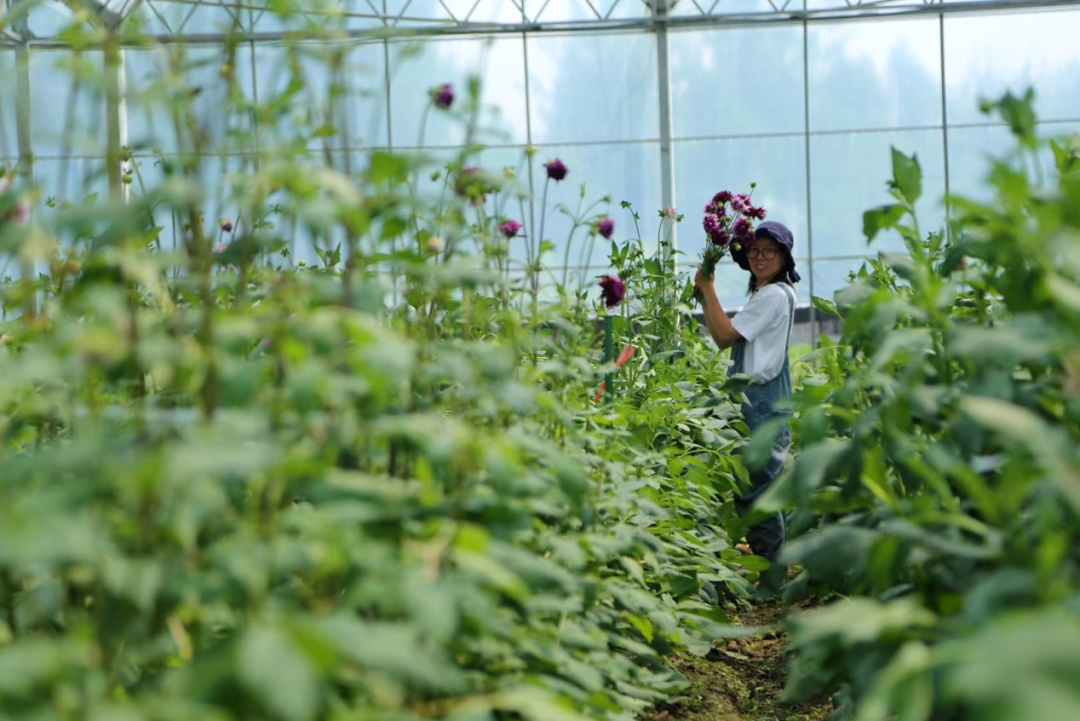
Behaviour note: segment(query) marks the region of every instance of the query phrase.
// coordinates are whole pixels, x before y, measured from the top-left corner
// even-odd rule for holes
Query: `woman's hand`
[[[694,281],[694,285],[704,293],[707,287],[712,286],[713,282],[712,276],[706,276],[703,272],[701,268],[698,268]]]

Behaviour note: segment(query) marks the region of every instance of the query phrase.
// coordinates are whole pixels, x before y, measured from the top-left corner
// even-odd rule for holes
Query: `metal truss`
[[[350,36],[407,34],[411,36],[614,30],[648,30],[717,24],[730,25],[907,16],[922,14],[989,12],[1080,6],[1080,0],[305,0],[291,18],[319,37],[321,28],[347,32]],[[0,45],[25,42],[63,45],[62,40],[49,31],[75,19],[85,7],[95,22],[114,29],[137,17],[145,33],[169,42],[206,42],[237,32],[253,40],[279,38],[285,31],[265,0],[0,0]],[[49,14],[49,22],[34,23],[35,14]],[[297,37],[297,27],[289,27],[289,36]]]

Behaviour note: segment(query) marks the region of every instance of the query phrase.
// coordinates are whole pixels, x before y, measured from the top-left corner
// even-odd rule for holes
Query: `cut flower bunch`
[[[737,248],[753,239],[755,230],[753,221],[765,220],[766,210],[762,207],[752,205],[751,196],[757,184],[751,183],[751,194],[736,194],[726,190],[718,192],[704,208],[703,228],[706,234],[706,243],[701,258],[700,268],[706,276],[712,276],[717,265],[734,243]],[[704,305],[704,296],[695,288],[694,296],[699,305]]]

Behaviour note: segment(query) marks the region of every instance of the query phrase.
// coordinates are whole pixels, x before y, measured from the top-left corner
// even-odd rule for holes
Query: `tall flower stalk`
[[[604,364],[608,365],[614,362],[614,317],[610,312],[621,304],[625,297],[626,287],[622,279],[617,276],[605,275],[600,278],[601,298],[606,310],[604,317]],[[605,376],[605,393],[610,398],[614,390],[614,373],[610,371]]]
[[[544,241],[544,234],[547,212],[547,199],[549,186],[552,180],[559,182],[565,178],[569,171],[566,165],[560,159],[556,159],[544,164],[546,176],[542,197],[541,210],[540,231],[537,241],[541,246]]]
[[[429,101],[424,107],[419,124],[417,147],[417,155],[423,152],[426,140],[426,127],[432,108],[448,113],[452,107],[455,97],[452,85],[448,83],[444,83],[428,90]],[[418,156],[415,160],[416,165],[410,181],[412,194],[414,201],[419,197],[420,168],[421,160]],[[414,205],[411,215],[414,231],[418,236],[420,232],[419,222]],[[397,251],[397,238],[391,238],[391,257],[396,257]],[[393,295],[397,298],[397,272],[392,277]]]

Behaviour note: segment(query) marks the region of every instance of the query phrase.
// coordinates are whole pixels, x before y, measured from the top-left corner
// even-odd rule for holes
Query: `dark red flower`
[[[722,230],[722,226],[716,215],[709,213],[703,218],[703,227],[706,233],[711,236],[719,234]]]
[[[598,233],[606,239],[610,239],[614,231],[615,225],[614,221],[609,218],[605,217],[597,222],[596,227]]]
[[[560,181],[566,178],[569,172],[567,167],[560,159],[555,159],[545,164],[547,175],[551,180]]]
[[[601,297],[608,309],[613,308],[624,300],[626,292],[625,284],[620,278],[616,276],[605,275],[600,278],[601,293]]]
[[[736,221],[733,229],[735,237],[739,242],[748,242],[753,238],[754,230],[752,225],[748,219],[744,217]]]
[[[436,107],[447,111],[452,106],[455,96],[451,85],[447,83],[438,86],[429,91],[433,102]]]
[[[751,206],[748,196],[740,194],[733,197],[730,202],[731,208],[738,213],[745,213]]]
[[[712,244],[721,247],[725,247],[731,242],[731,236],[727,230],[722,230],[718,233],[709,235],[709,239]]]
[[[232,232],[234,226],[232,220],[227,218],[228,219],[223,219],[220,223],[220,228],[223,232],[228,233]]]

